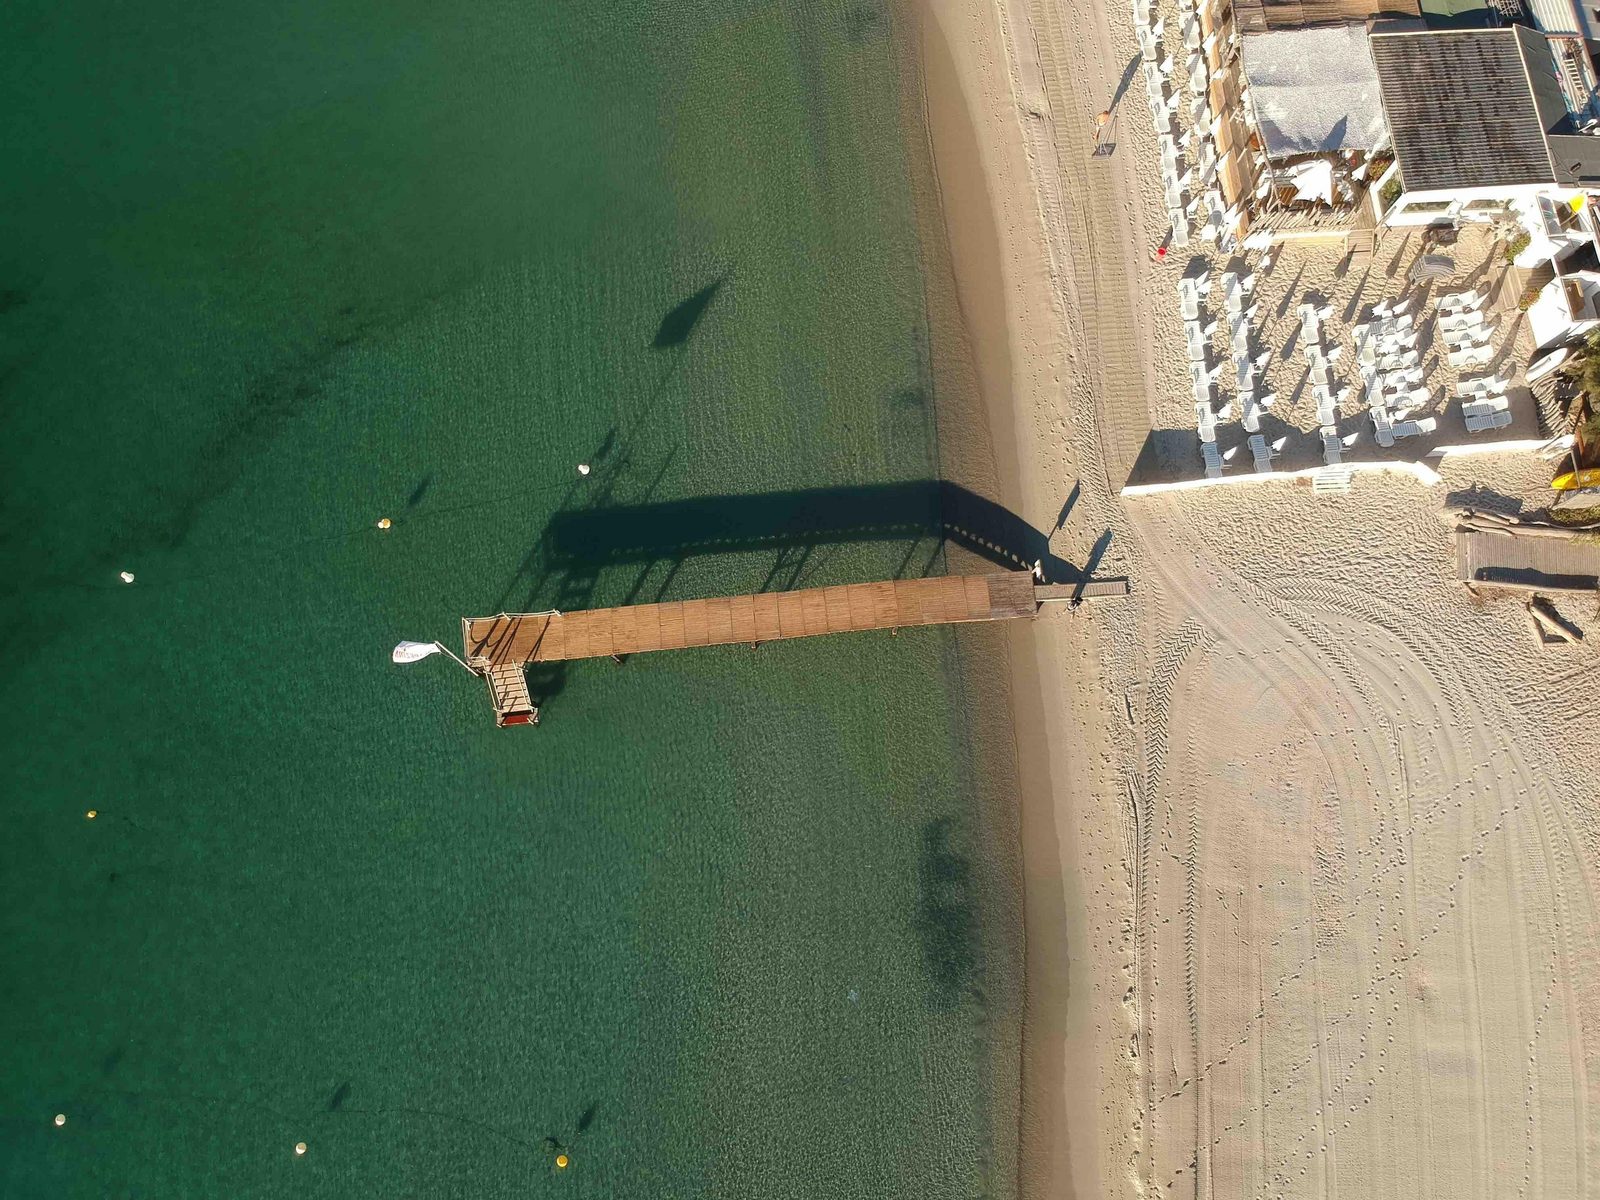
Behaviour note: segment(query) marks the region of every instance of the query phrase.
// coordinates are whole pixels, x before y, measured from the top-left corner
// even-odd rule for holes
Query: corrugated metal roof
[[[1324,151],[1375,149],[1382,142],[1385,131],[1379,84],[1364,24],[1347,24],[1245,35],[1242,40],[1243,71],[1249,84],[1251,101],[1268,155],[1275,157]]]
[[[1554,176],[1541,119],[1525,68],[1516,28],[1391,34],[1374,33],[1369,41],[1381,88],[1382,99],[1405,186],[1412,191],[1554,182]]]
[[[1575,7],[1571,0],[1526,0],[1527,7],[1537,28],[1548,35],[1583,36]]]

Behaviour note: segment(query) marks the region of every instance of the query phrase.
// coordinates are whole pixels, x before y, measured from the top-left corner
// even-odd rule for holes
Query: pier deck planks
[[[1032,617],[1036,610],[1033,579],[1028,571],[889,581],[552,614],[508,614],[462,621],[466,659],[490,664],[551,662],[708,645],[743,644],[844,632]]]

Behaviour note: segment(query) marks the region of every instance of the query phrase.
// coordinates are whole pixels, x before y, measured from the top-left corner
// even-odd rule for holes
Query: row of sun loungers
[[[1437,327],[1446,346],[1446,361],[1456,370],[1488,365],[1495,357],[1491,343],[1495,330],[1495,324],[1486,318],[1482,309],[1487,298],[1485,294],[1475,289],[1441,296],[1438,303]],[[1469,431],[1476,432],[1476,421],[1469,425]]]
[[[1213,290],[1207,277],[1186,276],[1178,281],[1180,304],[1183,312],[1191,378],[1195,396],[1196,427],[1207,478],[1217,478],[1238,448],[1223,453],[1217,446],[1218,422],[1229,418],[1233,407],[1230,402],[1216,403],[1212,381],[1222,368],[1210,364],[1210,346],[1217,324],[1208,320],[1200,301]],[[1252,322],[1258,314],[1258,306],[1248,304],[1255,285],[1254,275],[1226,272],[1219,278],[1220,290],[1229,329],[1229,346],[1234,369],[1241,424],[1252,436],[1249,441],[1256,470],[1267,470],[1274,453],[1259,432],[1261,415],[1274,398],[1256,392],[1257,369],[1269,355],[1253,356]]]
[[[1212,381],[1220,368],[1212,366],[1210,360],[1210,339],[1215,330],[1215,322],[1208,322],[1200,300],[1211,290],[1209,280],[1186,275],[1177,282],[1185,331],[1190,373],[1194,392],[1196,424],[1207,476],[1216,477],[1222,471],[1222,463],[1216,449],[1216,429],[1218,420],[1226,417],[1228,406],[1216,407]]]
[[[1337,431],[1338,407],[1344,391],[1337,386],[1333,372],[1333,362],[1341,355],[1341,347],[1324,347],[1322,323],[1333,316],[1332,306],[1313,304],[1308,301],[1298,305],[1296,312],[1300,319],[1300,339],[1306,360],[1322,444],[1324,461],[1328,465],[1339,465],[1341,458],[1342,444]]]
[[[1486,295],[1475,290],[1442,296],[1439,302],[1436,326],[1447,348],[1446,359],[1452,367],[1458,370],[1469,367],[1486,365],[1494,358],[1491,343],[1495,327],[1492,321],[1486,320],[1482,308]]]
[[[1274,397],[1257,391],[1257,367],[1264,364],[1266,353],[1258,361],[1252,354],[1251,322],[1258,316],[1259,306],[1247,303],[1255,288],[1255,277],[1253,273],[1241,275],[1229,270],[1220,277],[1225,307],[1230,323],[1230,348],[1235,368],[1238,400],[1241,411],[1241,423],[1247,432],[1254,434],[1260,430],[1261,414],[1272,404]]]
[[[1378,446],[1391,448],[1398,439],[1430,433],[1438,426],[1435,418],[1404,419],[1414,407],[1429,404],[1432,393],[1425,387],[1414,317],[1409,313],[1410,296],[1380,302],[1372,307],[1372,320],[1353,327],[1367,406]]]
[[[1514,421],[1506,391],[1510,381],[1505,376],[1491,376],[1462,380],[1457,389],[1467,433],[1487,432],[1509,426]]]
[[[1133,17],[1152,120],[1160,142],[1163,190],[1172,230],[1172,245],[1178,249],[1187,246],[1192,231],[1230,248],[1229,226],[1241,214],[1226,207],[1217,186],[1219,163],[1208,96],[1210,83],[1206,55],[1216,34],[1208,38],[1202,31],[1194,0],[1178,0],[1179,34],[1190,96],[1188,132],[1180,134],[1178,116],[1181,106],[1172,81],[1175,64],[1162,39],[1166,29],[1149,0],[1132,0]]]

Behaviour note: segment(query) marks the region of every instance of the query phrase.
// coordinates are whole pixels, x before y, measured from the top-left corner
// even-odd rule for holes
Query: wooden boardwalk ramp
[[[745,644],[846,632],[1034,616],[1033,580],[1026,571],[977,576],[955,576],[843,585],[802,590],[544,614],[506,614],[463,621],[465,655],[470,665],[488,667],[508,662],[527,664],[631,654],[708,645]]]
[[[1067,599],[1050,588],[1038,597],[1029,571],[849,584],[791,591],[564,612],[509,614],[463,620],[464,655],[469,667],[487,676],[500,724],[537,722],[537,710],[521,683],[526,665],[715,645],[747,644],[840,633],[942,624],[996,621],[1034,616],[1042,600]],[[1125,580],[1090,585],[1086,597],[1127,594]]]

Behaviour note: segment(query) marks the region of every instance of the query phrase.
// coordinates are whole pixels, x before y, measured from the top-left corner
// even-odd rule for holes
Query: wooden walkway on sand
[[[984,575],[940,577],[855,584],[772,593],[648,604],[561,613],[509,614],[463,620],[465,657],[472,667],[486,671],[511,663],[522,665],[711,645],[755,643],[844,632],[1032,617],[1037,610],[1033,579],[1027,571]]]
[[[1593,592],[1600,588],[1600,547],[1581,537],[1518,532],[1515,525],[1501,531],[1460,528],[1456,531],[1458,575],[1465,584],[1532,591]]]

